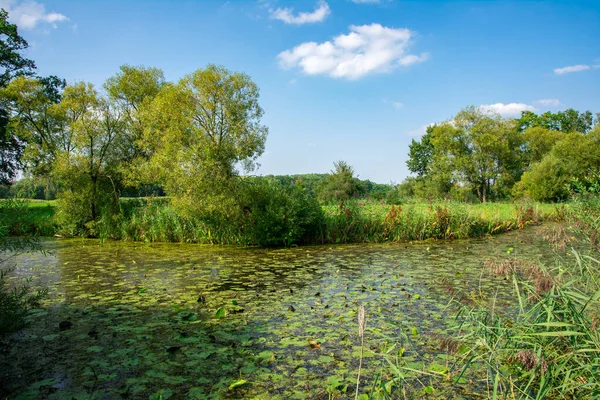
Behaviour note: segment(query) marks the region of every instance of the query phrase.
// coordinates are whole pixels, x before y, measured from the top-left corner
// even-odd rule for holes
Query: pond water
[[[0,357],[0,396],[12,398],[80,399],[147,398],[258,398],[262,399],[353,398],[360,355],[357,314],[363,304],[367,316],[360,392],[376,390],[388,382],[392,397],[418,398],[433,388],[430,398],[486,398],[486,393],[477,394],[479,377],[466,375],[463,383],[433,384],[431,375],[407,375],[403,389],[392,383],[394,362],[401,354],[403,365],[420,371],[447,362],[448,355],[437,344],[440,338],[453,335],[451,328],[460,302],[468,306],[471,298],[488,299],[498,311],[514,307],[513,283],[490,275],[482,263],[488,257],[513,257],[549,261],[553,250],[540,239],[542,227],[536,227],[479,240],[371,245],[316,246],[285,249],[261,249],[180,244],[102,243],[92,240],[49,240],[42,242],[48,254],[22,254],[15,261],[17,268],[12,278],[33,277],[32,285],[50,289],[41,309],[34,311],[31,325],[2,347]]]

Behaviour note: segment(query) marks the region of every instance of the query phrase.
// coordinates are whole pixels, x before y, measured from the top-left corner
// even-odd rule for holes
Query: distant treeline
[[[530,198],[537,201],[559,201],[567,199],[572,193],[586,189],[597,181],[600,168],[600,133],[599,114],[594,115],[589,111],[581,112],[571,109],[563,111],[539,114],[529,111],[523,112],[520,118],[503,118],[499,115],[474,107],[467,107],[450,120],[429,126],[426,133],[418,140],[412,140],[409,151],[408,169],[416,176],[406,179],[398,188],[404,196],[414,196],[424,198],[451,198],[459,200],[484,202],[520,198]]]

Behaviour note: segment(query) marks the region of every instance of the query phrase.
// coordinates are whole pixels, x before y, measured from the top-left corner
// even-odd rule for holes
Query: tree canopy
[[[503,118],[499,115],[473,107],[466,107],[450,120],[429,127],[426,134],[418,140],[413,140],[409,148],[408,169],[417,176],[417,181],[411,183],[412,188],[426,188],[441,196],[465,195],[465,190],[475,194],[480,202],[505,198],[511,195],[532,197],[537,200],[561,200],[569,193],[565,186],[572,180],[582,177],[587,171],[599,168],[600,148],[596,139],[598,128],[597,122],[590,111],[580,112],[570,109],[555,113],[547,112],[539,115],[527,110],[517,119]]]

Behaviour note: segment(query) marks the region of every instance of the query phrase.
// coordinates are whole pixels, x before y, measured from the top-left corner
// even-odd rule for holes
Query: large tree
[[[71,153],[73,142],[69,123],[77,119],[82,110],[67,115],[64,108],[59,105],[65,82],[55,77],[40,79],[31,77],[19,76],[14,79],[4,88],[0,90],[0,98],[10,120],[7,127],[13,135],[22,143],[28,143],[23,159],[27,165],[34,173],[43,175],[49,173],[56,158],[60,153]]]
[[[420,178],[427,176],[429,173],[433,158],[433,145],[431,142],[431,136],[435,125],[431,125],[427,127],[426,132],[419,140],[412,139],[409,148],[409,158],[406,162],[408,168],[410,172],[415,174]]]
[[[473,107],[469,107],[459,112],[451,121],[437,125],[432,132],[431,142],[434,148],[434,159],[435,167],[451,172],[455,181],[472,188],[476,192],[480,202],[488,202],[494,188],[497,192],[502,187],[498,184],[504,180],[509,181],[511,177],[519,174],[511,170],[518,167],[518,161],[513,158],[514,145],[517,141],[509,124],[498,115]]]
[[[258,102],[260,90],[248,75],[230,71],[220,66],[210,65],[185,77],[176,84],[165,84],[145,112],[147,124],[144,129],[144,151],[151,156],[146,168],[140,169],[150,181],[159,177],[168,194],[174,197],[174,203],[180,206],[182,210],[196,214],[200,213],[225,212],[234,200],[236,179],[240,168],[247,172],[253,171],[256,159],[263,153],[268,130],[261,122],[263,111]]]
[[[554,131],[558,131],[567,133],[574,132],[587,133],[594,127],[594,118],[591,111],[580,112],[570,108],[565,110],[554,113],[549,111],[539,115],[531,111],[524,111],[518,121],[518,124],[521,130],[525,130],[529,128],[539,127]]]
[[[31,60],[24,57],[23,53],[28,47],[27,41],[20,36],[16,25],[8,22],[8,14],[4,9],[0,9],[0,89],[5,87],[15,77],[21,75],[32,75],[35,68],[35,63]],[[0,183],[8,183],[13,179],[20,167],[19,161],[24,147],[23,141],[17,136],[12,133],[8,127],[9,117],[9,113],[4,104],[0,101]]]
[[[135,162],[140,157],[147,160],[151,155],[144,152],[142,141],[148,113],[145,112],[165,84],[164,72],[157,68],[149,67],[122,65],[118,73],[106,81],[104,87],[110,99],[116,107],[120,109],[126,126],[125,139],[128,162]]]
[[[68,120],[69,149],[59,152],[56,159],[53,172],[65,190],[60,194],[61,205],[59,212],[65,214],[64,219],[80,225],[95,221],[104,213],[108,212],[107,208],[115,207],[118,199],[118,184],[119,180],[118,169],[119,164],[124,158],[119,144],[123,137],[124,125],[122,114],[110,100],[100,95],[91,84],[82,82],[66,88],[61,102],[59,106]],[[77,218],[71,218],[74,212],[79,214]]]

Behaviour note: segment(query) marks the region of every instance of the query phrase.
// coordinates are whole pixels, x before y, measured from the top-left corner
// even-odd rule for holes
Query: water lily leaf
[[[170,398],[173,394],[172,390],[167,388],[168,389],[162,389],[156,392],[150,396],[150,400],[165,400]]]

